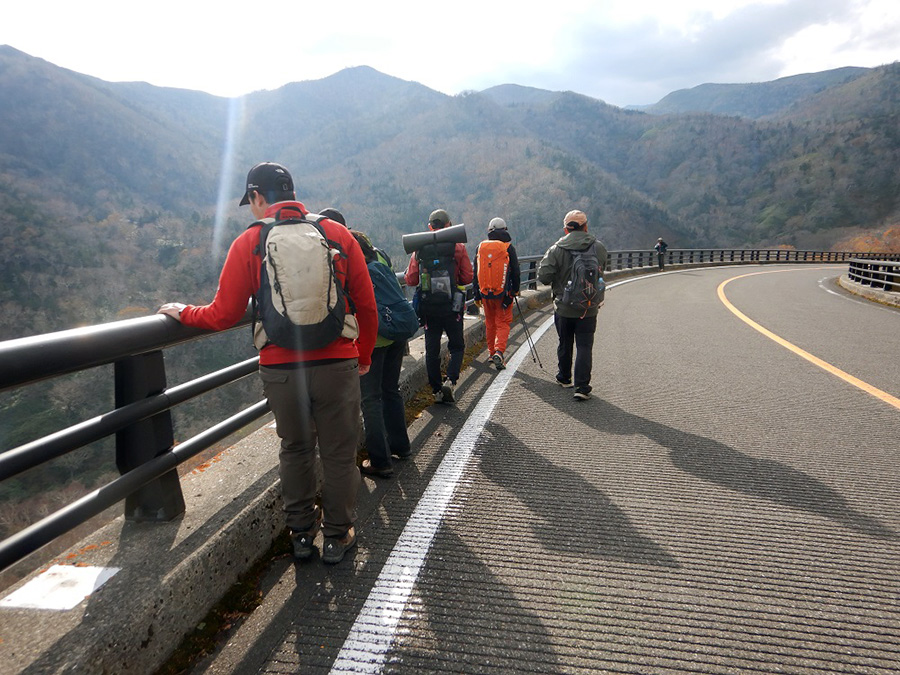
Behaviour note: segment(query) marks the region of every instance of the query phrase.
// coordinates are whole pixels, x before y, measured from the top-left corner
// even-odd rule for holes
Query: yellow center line
[[[749,318],[734,306],[726,297],[724,289],[731,281],[761,274],[767,274],[794,271],[798,270],[772,270],[763,272],[757,272],[740,275],[724,281],[718,286],[717,293],[720,300],[734,315],[756,330],[780,345],[833,375],[900,410],[900,399],[865,382],[787,341]],[[817,269],[829,269],[827,268],[813,268]],[[808,270],[812,268],[803,268]]]

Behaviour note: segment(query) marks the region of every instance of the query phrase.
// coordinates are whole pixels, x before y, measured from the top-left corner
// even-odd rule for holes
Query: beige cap
[[[572,210],[565,215],[564,222],[564,226],[568,227],[570,223],[575,223],[579,226],[587,225],[588,220],[585,214],[579,210]]]
[[[429,224],[433,224],[437,222],[442,224],[442,226],[447,226],[450,222],[450,217],[446,210],[442,209],[436,209],[430,214],[429,219]]]
[[[488,232],[492,232],[496,230],[506,230],[507,226],[506,222],[502,218],[496,217],[490,221],[488,228]]]

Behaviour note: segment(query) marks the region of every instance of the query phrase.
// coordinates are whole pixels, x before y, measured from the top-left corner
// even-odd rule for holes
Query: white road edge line
[[[431,480],[399,538],[352,627],[331,669],[331,673],[381,673],[384,658],[394,639],[397,626],[435,535],[478,439],[494,408],[515,373],[530,351],[527,342],[520,346],[503,371],[499,372],[460,430]],[[551,317],[532,333],[534,343],[554,324]]]
[[[884,306],[874,301],[855,295],[846,295],[828,288],[823,284],[827,280],[836,278],[829,276],[819,280],[819,284],[820,289],[841,299],[856,304],[866,306],[870,308],[892,313],[896,314],[895,310],[889,307]],[[844,291],[848,293],[849,291]]]
[[[472,455],[476,443],[494,408],[516,372],[531,351],[526,340],[517,350],[503,371],[499,372],[466,421],[435,473],[397,541],[366,600],[330,670],[335,675],[346,673],[375,675],[381,673],[386,655],[394,640],[396,629],[434,538],[461,477]],[[554,323],[552,316],[530,334],[535,344]],[[637,279],[638,277],[608,284],[608,290]]]

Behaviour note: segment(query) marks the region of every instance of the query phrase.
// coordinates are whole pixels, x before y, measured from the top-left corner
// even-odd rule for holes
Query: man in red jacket
[[[452,243],[428,244],[412,255],[405,273],[406,285],[419,287],[418,315],[424,327],[426,372],[436,403],[452,403],[456,401],[454,391],[461,370],[465,347],[463,320],[464,304],[464,287],[473,281],[473,269],[464,244]],[[449,275],[451,290],[458,291],[459,307],[454,307],[454,295],[430,293],[421,286],[422,277],[431,278],[428,285],[433,286],[438,273]],[[449,215],[445,209],[437,209],[430,214],[428,224],[429,230],[438,230],[452,225]],[[443,333],[447,333],[449,357],[445,378],[441,380],[441,341]]]
[[[360,376],[368,372],[378,324],[375,299],[364,256],[354,236],[340,224],[328,219],[320,223],[327,238],[337,243],[346,254],[335,262],[338,279],[345,284],[359,325],[358,339],[339,337],[323,349],[295,351],[269,343],[260,350],[260,374],[281,440],[279,461],[283,506],[291,533],[295,558],[306,559],[313,555],[313,540],[321,527],[324,537],[322,560],[327,563],[338,563],[357,540],[354,526],[360,474],[356,464],[360,417]],[[212,303],[202,306],[167,303],[158,310],[190,326],[213,330],[229,328],[244,316],[250,298],[259,291],[261,258],[258,249],[261,225],[255,222],[232,242],[220,275],[219,286]],[[296,199],[292,178],[283,166],[265,161],[251,168],[241,205],[249,205],[255,218],[283,219],[304,217],[309,211]],[[316,506],[315,451],[317,440],[324,474],[321,509]]]

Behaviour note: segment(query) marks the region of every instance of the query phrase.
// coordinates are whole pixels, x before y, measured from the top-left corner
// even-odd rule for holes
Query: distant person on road
[[[505,368],[505,355],[513,312],[512,307],[515,297],[520,293],[520,272],[516,249],[511,243],[511,239],[506,222],[502,218],[496,217],[491,220],[488,226],[488,239],[480,243],[475,258],[473,287],[475,303],[483,308],[485,319],[485,327],[487,348],[492,362],[498,371]]]
[[[660,237],[653,249],[657,252],[658,268],[659,272],[664,271],[665,256],[667,249],[667,245],[665,241]]]
[[[539,264],[538,279],[542,284],[550,285],[555,305],[554,321],[559,340],[557,352],[558,361],[557,384],[566,388],[574,386],[574,399],[579,400],[588,400],[591,394],[592,350],[599,306],[588,303],[586,307],[571,299],[571,290],[578,287],[578,276],[585,277],[585,271],[600,277],[607,263],[607,251],[603,244],[588,232],[588,219],[581,210],[571,210],[564,218],[564,236],[551,246]],[[573,384],[573,345],[575,351]]]
[[[405,275],[407,286],[417,287],[417,310],[425,332],[425,360],[428,379],[436,403],[451,403],[456,400],[454,390],[460,375],[465,347],[463,324],[465,301],[464,287],[473,281],[473,268],[464,244],[451,242],[430,244],[415,252],[411,257]],[[435,231],[452,225],[448,212],[443,209],[436,209],[429,215],[428,228]],[[449,361],[446,371],[446,376],[442,379],[440,358],[441,340],[444,332],[448,338]]]
[[[337,564],[356,543],[355,522],[360,474],[356,464],[360,415],[360,377],[368,373],[378,325],[375,298],[363,254],[354,236],[342,224],[325,218],[320,224],[324,237],[343,252],[334,261],[337,279],[343,283],[358,323],[358,338],[341,335],[321,349],[297,351],[261,339],[259,374],[281,438],[279,465],[284,509],[296,559],[308,559],[314,552],[313,540],[321,527],[324,537],[322,561]],[[268,162],[255,165],[247,176],[246,189],[240,204],[249,206],[256,221],[232,242],[224,264],[215,298],[206,307],[167,302],[158,310],[188,325],[213,330],[229,328],[245,315],[250,298],[259,295],[261,274],[260,237],[263,217],[279,220],[304,218],[309,212],[296,198],[292,178],[286,167]],[[315,468],[317,441],[324,474],[320,508],[316,505],[317,479]]]

